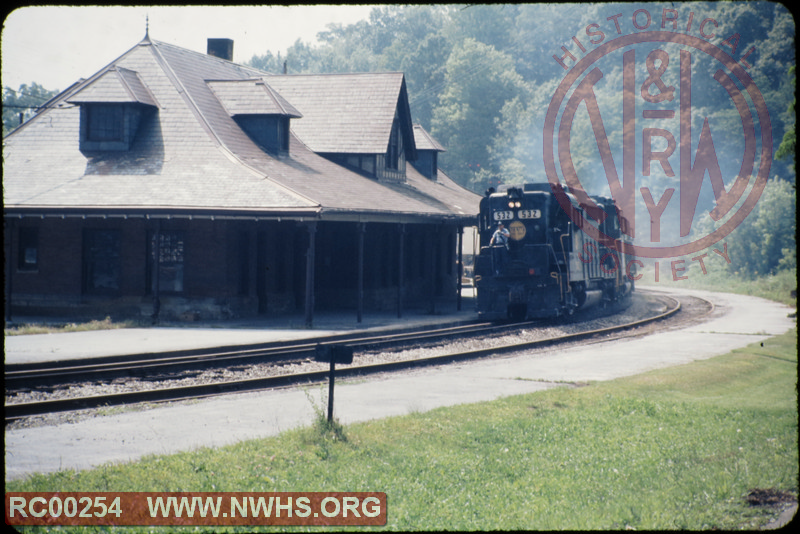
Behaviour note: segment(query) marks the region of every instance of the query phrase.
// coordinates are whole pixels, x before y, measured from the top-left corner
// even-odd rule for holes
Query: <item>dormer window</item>
[[[407,181],[407,163],[417,159],[417,155],[404,76],[398,72],[384,73],[288,75],[271,75],[264,77],[272,88],[303,111],[304,119],[292,123],[292,131],[311,151],[360,174],[380,182],[403,183]]]
[[[233,118],[237,123],[248,135],[254,142],[269,152],[281,152],[286,153],[289,149],[289,118],[285,116],[275,115],[238,115]]]
[[[436,181],[438,173],[438,153],[446,150],[421,126],[418,124],[414,124],[414,137],[418,158],[411,163],[421,174],[431,180]]]
[[[103,151],[125,151],[129,150],[138,130],[139,125],[148,109],[146,106],[123,104],[87,104],[81,104],[80,148],[82,152]]]
[[[136,72],[120,68],[112,68],[82,88],[66,101],[80,106],[80,151],[125,151],[129,150],[143,117],[158,108],[157,103]]]
[[[271,153],[288,153],[289,146],[290,119],[303,117],[300,112],[260,78],[255,79],[207,81],[207,84],[227,112],[245,133],[261,148]]]
[[[395,119],[392,126],[386,157],[386,168],[393,170],[399,170],[400,159],[400,155],[402,151],[402,145],[398,121]]]
[[[103,142],[124,141],[124,106],[117,104],[97,104],[85,107],[86,119],[86,128],[85,137],[87,141],[94,142]]]

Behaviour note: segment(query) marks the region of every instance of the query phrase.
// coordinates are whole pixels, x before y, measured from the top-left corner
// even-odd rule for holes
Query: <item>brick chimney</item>
[[[207,54],[213,56],[230,61],[233,61],[233,40],[226,38],[209,38],[207,41]]]

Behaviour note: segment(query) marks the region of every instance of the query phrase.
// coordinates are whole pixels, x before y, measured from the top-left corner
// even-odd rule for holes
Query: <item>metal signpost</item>
[[[324,362],[329,362],[330,366],[329,375],[329,384],[328,409],[327,418],[329,422],[333,422],[334,377],[335,373],[335,363],[346,364],[351,364],[353,360],[353,351],[352,347],[334,344],[330,345],[317,344],[315,354],[315,361]]]

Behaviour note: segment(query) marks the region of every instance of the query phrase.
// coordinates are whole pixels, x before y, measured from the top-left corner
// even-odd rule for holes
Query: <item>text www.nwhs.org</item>
[[[352,496],[336,497],[328,496],[321,500],[317,511],[312,510],[310,498],[305,496],[298,497],[293,501],[292,497],[285,497],[282,502],[280,497],[255,497],[251,496],[239,498],[231,496],[228,511],[223,511],[223,497],[206,497],[204,502],[200,496],[178,498],[173,496],[165,499],[163,497],[147,498],[150,517],[192,517],[196,514],[200,517],[244,517],[281,518],[281,513],[286,519],[295,516],[305,518],[311,516],[333,518],[337,517],[374,518],[381,514],[381,501],[375,497],[368,497],[360,501],[358,497]]]
[[[357,526],[386,525],[386,493],[369,492],[196,492],[11,492],[5,494],[6,524],[13,525],[286,525]]]

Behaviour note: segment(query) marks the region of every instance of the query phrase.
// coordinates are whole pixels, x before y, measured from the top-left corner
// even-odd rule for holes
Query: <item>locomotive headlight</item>
[[[514,207],[519,208],[521,207],[521,202],[519,201],[517,201],[514,203]]]
[[[514,208],[514,204],[516,204],[512,201],[509,201],[508,206],[510,208]]]

